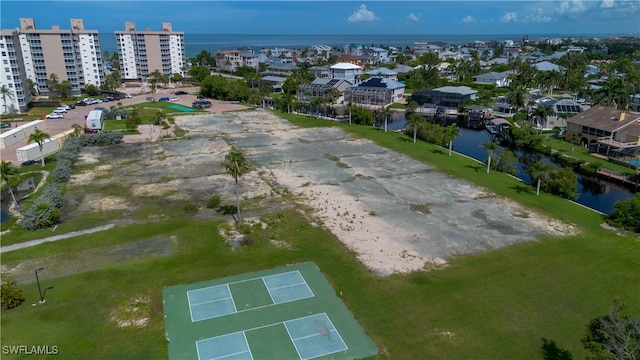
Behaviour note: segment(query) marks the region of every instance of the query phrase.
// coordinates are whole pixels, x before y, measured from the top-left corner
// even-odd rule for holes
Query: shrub
[[[43,203],[35,204],[25,212],[22,222],[23,229],[28,230],[35,230],[43,228],[46,228],[58,223],[60,219],[60,214],[59,209],[51,205]]]
[[[198,210],[199,206],[197,204],[193,203],[188,203],[183,206],[183,211],[189,214],[195,214]]]
[[[16,283],[12,280],[5,280],[0,287],[0,293],[2,310],[8,310],[16,307],[21,305],[25,300],[21,290],[18,288]]]
[[[614,204],[614,212],[607,217],[607,222],[615,226],[618,226],[635,232],[640,233],[640,193],[636,193],[634,198],[623,201],[619,201]]]
[[[69,181],[71,177],[72,169],[72,165],[70,160],[65,159],[58,160],[55,168],[52,174],[53,180],[55,182],[63,183]]]
[[[210,198],[207,204],[207,208],[214,209],[220,207],[222,200],[222,196],[220,193],[216,193]]]
[[[85,134],[80,137],[82,146],[104,146],[117,144],[121,142],[124,136],[123,132],[117,131],[103,131],[97,133],[89,134]]]
[[[61,186],[59,183],[51,183],[45,187],[42,193],[35,202],[35,204],[45,204],[50,205],[57,208],[61,208],[63,203],[63,198]]]

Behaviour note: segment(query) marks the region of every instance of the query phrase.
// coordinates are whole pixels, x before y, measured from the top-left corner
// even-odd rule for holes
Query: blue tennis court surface
[[[313,297],[313,293],[299,271],[296,270],[279,274],[250,279],[214,286],[187,291],[187,295],[191,313],[191,318],[193,322],[209,319],[264,307],[298,300]],[[258,306],[245,306],[239,311],[236,305],[231,288],[244,283],[254,282],[256,280],[262,281],[262,289],[267,292],[271,301],[269,303]],[[261,288],[254,288],[258,292]]]

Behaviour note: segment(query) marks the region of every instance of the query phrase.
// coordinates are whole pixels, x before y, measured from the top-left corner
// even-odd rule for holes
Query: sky
[[[54,25],[59,25],[61,29],[70,29],[70,18],[84,18],[85,28],[106,33],[124,30],[124,22],[134,22],[137,29],[159,31],[163,22],[170,22],[174,31],[197,34],[230,34],[369,35],[417,35],[518,34],[623,35],[640,36],[640,0],[606,0],[588,1],[582,0],[544,1],[464,1],[460,0],[438,1],[433,0],[411,1],[311,1],[307,0],[287,1],[223,1],[203,0],[197,1],[169,0],[164,1],[150,0],[142,1],[120,0],[105,1],[89,0],[57,1],[0,0],[1,29],[19,28],[19,18],[34,18],[37,29],[50,29]]]

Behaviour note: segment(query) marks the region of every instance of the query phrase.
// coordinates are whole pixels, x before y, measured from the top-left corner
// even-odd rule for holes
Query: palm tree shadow
[[[434,154],[438,154],[442,155],[446,153],[443,150],[439,149],[434,149],[430,151]]]
[[[484,166],[474,165],[466,165],[465,167],[469,168],[474,170],[474,172],[486,171]]]
[[[237,220],[235,216],[236,213],[237,215],[237,207],[234,205],[223,205],[216,209],[216,213],[217,212],[223,215],[231,215],[233,219],[237,222]]]
[[[533,194],[532,189],[530,186],[524,185],[516,185],[511,187],[513,189],[518,193]]]

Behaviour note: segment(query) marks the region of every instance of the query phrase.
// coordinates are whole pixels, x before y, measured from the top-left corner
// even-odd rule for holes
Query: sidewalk
[[[4,253],[38,245],[49,242],[52,242],[82,235],[89,234],[106,230],[113,228],[116,224],[109,224],[90,229],[82,230],[53,236],[41,239],[34,240],[16,244],[0,247],[0,253]]]

